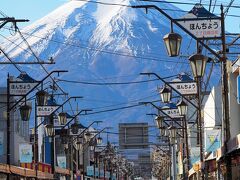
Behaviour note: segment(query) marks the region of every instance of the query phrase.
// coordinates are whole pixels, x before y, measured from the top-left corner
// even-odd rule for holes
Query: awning
[[[71,170],[62,168],[58,167],[55,167],[55,172],[59,174],[70,175],[70,171]]]
[[[228,141],[227,146],[227,154],[231,153],[236,150],[240,149],[240,134],[237,135],[237,136]],[[216,154],[216,159],[219,160],[225,153],[225,146],[220,147],[222,148],[217,149]]]
[[[8,174],[14,174],[24,177],[36,177],[36,171],[32,169],[25,168],[11,165],[10,166],[6,164],[0,164],[0,172]],[[45,172],[38,171],[37,173],[37,177],[40,179],[54,179],[52,174]]]

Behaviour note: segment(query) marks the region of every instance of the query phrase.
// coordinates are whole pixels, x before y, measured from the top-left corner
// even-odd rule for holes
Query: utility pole
[[[228,94],[229,90],[228,85],[228,79],[227,66],[226,47],[225,29],[224,14],[223,9],[223,5],[221,5],[221,22],[222,42],[222,57],[221,61],[222,67],[221,65],[222,71],[222,89],[223,101],[222,99],[223,107],[223,117],[222,124],[223,140],[225,148],[225,154],[228,152],[227,143],[230,139],[231,135],[230,136],[230,131],[229,112],[229,99]],[[225,158],[226,167],[227,167],[226,179],[232,179],[231,159],[231,158],[227,156],[223,157]]]

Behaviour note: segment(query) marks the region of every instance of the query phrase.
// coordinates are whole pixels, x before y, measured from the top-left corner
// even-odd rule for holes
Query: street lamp
[[[171,144],[175,144],[176,135],[177,131],[176,133],[177,129],[173,126],[171,126],[167,129],[169,130],[169,134],[171,141],[170,139]]]
[[[61,125],[65,125],[67,121],[67,116],[65,112],[62,112],[58,114],[58,118],[60,126]]]
[[[165,128],[161,128],[160,131],[160,135],[162,136],[166,136],[166,129]]]
[[[83,144],[81,140],[79,139],[78,139],[75,144],[77,149],[77,150],[81,151],[83,148]]]
[[[189,59],[191,67],[193,74],[193,75],[195,78],[199,78],[203,77],[205,71],[206,65],[208,58],[205,56],[201,54],[195,54],[191,56],[190,55]]]
[[[173,32],[171,26],[171,31],[170,33],[165,35],[163,38],[167,52],[170,57],[174,57],[179,55],[181,44],[182,39],[181,35],[178,34]]]
[[[181,116],[185,116],[187,114],[187,110],[188,106],[183,100],[182,98],[177,104],[178,109],[180,117]]]
[[[99,136],[97,139],[97,143],[98,145],[102,144],[102,138]]]
[[[78,133],[79,125],[77,122],[74,122],[71,126],[71,130],[73,134],[77,134]]]
[[[64,145],[68,144],[68,136],[66,135],[62,135],[61,138],[61,143]]]
[[[90,150],[93,151],[95,146],[94,145],[90,145]]]
[[[38,106],[45,106],[47,103],[48,93],[46,92],[47,91],[41,90],[37,92],[36,95],[36,99]]]
[[[54,134],[54,128],[53,124],[47,124],[46,126],[45,124],[45,129],[46,135],[52,137]]]
[[[161,129],[163,126],[164,117],[163,116],[159,116],[159,115],[155,117],[155,120],[158,128]]]
[[[92,134],[88,131],[87,131],[84,136],[86,140],[86,142],[89,142],[91,138]]]
[[[172,94],[170,89],[165,86],[160,92],[160,95],[163,103],[169,103],[171,99],[171,94]]]
[[[21,120],[24,121],[29,121],[32,108],[30,107],[32,106],[30,106],[26,104],[24,105],[19,108],[20,112]]]

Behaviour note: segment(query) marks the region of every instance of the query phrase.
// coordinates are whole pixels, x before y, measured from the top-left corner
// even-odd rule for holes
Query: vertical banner
[[[178,153],[178,174],[182,175],[183,173],[183,165],[182,152],[182,148],[180,148],[180,151]]]
[[[100,177],[104,177],[104,170],[100,170]]]
[[[57,165],[61,168],[66,168],[66,157],[64,156],[57,156]]]
[[[19,155],[20,163],[31,163],[32,161],[33,154],[32,151],[32,146],[31,144],[23,143],[24,144],[19,144]]]
[[[94,167],[92,166],[87,166],[87,176],[93,176],[94,174]]]
[[[198,147],[191,147],[190,151],[191,155],[190,157],[191,161],[191,163],[192,165],[198,161],[200,160],[200,148]]]
[[[113,173],[112,180],[117,180],[117,178],[115,177],[117,177],[116,173]]]
[[[2,131],[0,131],[0,155],[3,155],[4,153],[3,142],[4,144],[4,132]]]
[[[206,135],[205,136],[205,151],[208,152],[213,152],[217,150],[217,149],[221,147],[221,130],[219,129],[215,129],[211,130],[205,130]]]
[[[106,171],[106,178],[108,178],[109,180],[110,176],[110,172],[108,171]]]
[[[96,166],[95,171],[95,177],[99,177],[99,170]]]

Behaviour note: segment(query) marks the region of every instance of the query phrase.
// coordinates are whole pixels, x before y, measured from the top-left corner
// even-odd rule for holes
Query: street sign
[[[27,82],[29,83],[19,82],[11,82],[10,80],[9,85],[10,96],[11,95],[19,96],[23,96],[25,95],[29,92],[36,86],[39,84],[37,82],[33,83]]]
[[[40,117],[48,116],[52,114],[59,106],[37,106],[37,116]]]
[[[184,21],[179,21],[179,25],[180,24],[188,31],[195,36],[200,39],[207,38],[212,38],[221,37],[221,20],[219,19],[200,20],[198,19],[190,20],[184,19]]]
[[[183,95],[193,95],[197,94],[197,83],[195,82],[170,82],[170,85],[180,93]]]
[[[237,78],[237,103],[240,104],[240,74]]]
[[[203,5],[199,4],[196,4],[189,12],[179,19],[176,19],[180,25],[181,25],[189,32],[197,38],[199,39],[203,39],[220,38],[221,36],[221,18],[212,13],[206,9],[205,9]]]
[[[172,118],[181,118],[183,117],[179,115],[179,112],[177,108],[172,109],[168,108],[164,109],[162,109],[163,112],[167,114]]]
[[[81,134],[85,129],[78,129],[78,132],[74,134],[73,134],[71,130],[70,129],[69,135],[72,136],[76,136]]]

